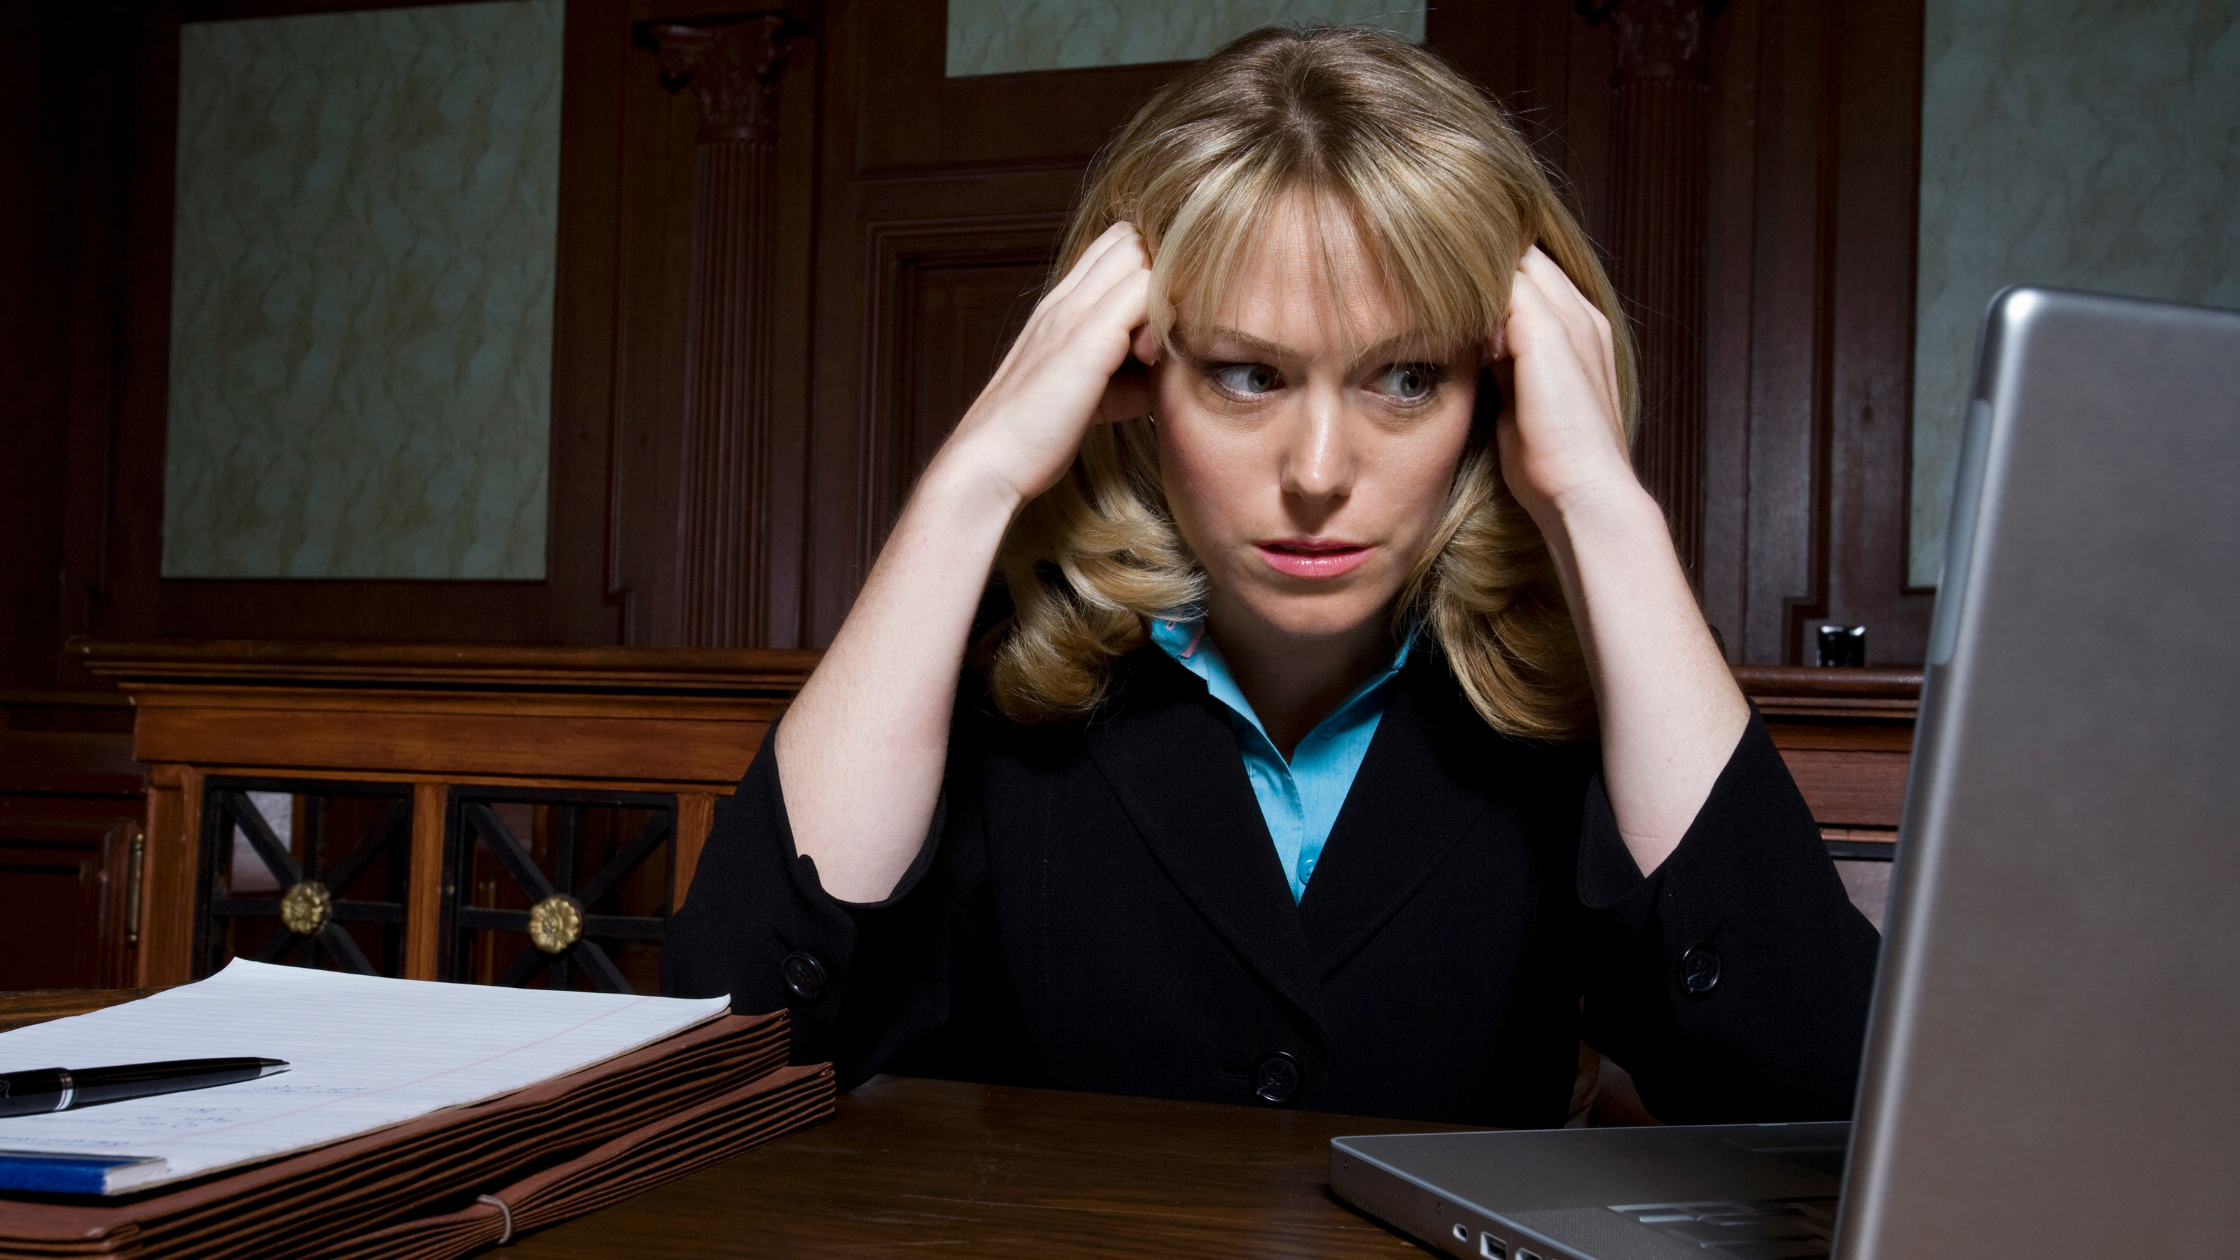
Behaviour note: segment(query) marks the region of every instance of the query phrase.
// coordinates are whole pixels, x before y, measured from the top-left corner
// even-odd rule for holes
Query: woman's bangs
[[[1428,339],[1449,346],[1485,343],[1506,312],[1509,280],[1523,247],[1503,239],[1514,235],[1490,208],[1435,174],[1419,156],[1374,154],[1364,161],[1339,163],[1336,176],[1365,246],[1384,274],[1389,298],[1401,308],[1407,326],[1420,330]]]
[[[1188,198],[1162,236],[1153,268],[1151,324],[1166,351],[1173,352],[1176,331],[1224,323],[1239,280],[1251,263],[1265,225],[1286,197],[1302,192],[1314,202],[1313,219],[1321,246],[1321,269],[1334,310],[1351,310],[1342,269],[1334,263],[1333,219],[1356,241],[1400,326],[1419,335],[1424,354],[1485,342],[1498,314],[1490,302],[1506,298],[1506,283],[1490,292],[1491,282],[1507,277],[1479,260],[1463,260],[1447,247],[1440,226],[1391,197],[1366,198],[1343,186],[1320,190],[1302,180],[1285,178],[1264,164],[1239,164],[1207,178]],[[1363,347],[1376,338],[1368,329],[1355,330]]]
[[[1150,298],[1151,325],[1165,352],[1173,353],[1176,329],[1205,327],[1217,322],[1252,255],[1257,228],[1280,201],[1285,181],[1269,161],[1244,156],[1206,173],[1195,182],[1156,243]]]

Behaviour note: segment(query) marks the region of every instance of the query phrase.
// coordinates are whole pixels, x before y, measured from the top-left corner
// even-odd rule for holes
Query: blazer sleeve
[[[1587,1041],[1631,1072],[1649,1111],[1668,1124],[1847,1119],[1852,1110],[1880,941],[1878,933],[1849,901],[1814,821],[1754,706],[1751,720],[1694,822],[1671,856],[1644,878],[1623,843],[1599,772],[1588,787],[1579,858],[1578,892],[1587,920],[1584,1032]]]
[[[729,996],[737,1013],[789,1010],[793,1023],[793,1062],[833,1061],[843,1090],[863,1081],[903,1047],[935,1030],[945,1018],[944,888],[934,872],[952,810],[945,791],[921,850],[892,895],[877,904],[845,903],[823,890],[813,860],[795,849],[777,768],[775,723],[735,793],[717,803],[712,827],[683,906],[670,917],[663,936],[662,986],[665,993],[686,997]]]

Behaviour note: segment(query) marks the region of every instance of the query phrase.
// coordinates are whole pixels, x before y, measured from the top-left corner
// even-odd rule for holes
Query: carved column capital
[[[763,14],[711,24],[657,23],[645,29],[658,50],[663,81],[673,89],[690,84],[700,107],[700,141],[742,140],[767,144],[775,140],[775,85],[784,55],[784,34],[788,21],[782,14]]]
[[[1616,53],[1613,85],[1621,87],[1646,80],[1663,79],[1707,80],[1710,73],[1703,40],[1708,26],[1724,6],[1724,0],[1575,0],[1576,9],[1590,25],[1611,24]]]

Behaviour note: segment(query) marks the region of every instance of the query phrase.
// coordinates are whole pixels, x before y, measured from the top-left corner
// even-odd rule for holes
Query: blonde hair
[[[1283,198],[1297,193],[1350,215],[1359,242],[1409,327],[1442,344],[1483,344],[1506,319],[1511,277],[1527,246],[1537,243],[1611,320],[1625,428],[1632,435],[1635,391],[1631,350],[1615,295],[1591,247],[1527,147],[1502,114],[1438,57],[1381,31],[1341,29],[1254,31],[1187,71],[1153,95],[1099,156],[1073,214],[1052,282],[1114,221],[1132,221],[1152,258],[1151,326],[1163,344],[1220,311],[1262,228]],[[997,558],[1014,610],[986,662],[996,704],[1022,723],[1080,718],[1106,699],[1113,662],[1146,642],[1149,617],[1201,602],[1207,579],[1178,534],[1165,499],[1149,420],[1093,426],[1068,475],[1022,510]],[[1499,732],[1533,738],[1573,738],[1593,719],[1580,645],[1542,535],[1502,481],[1491,423],[1475,423],[1436,533],[1401,590],[1394,627],[1420,616],[1476,711]]]

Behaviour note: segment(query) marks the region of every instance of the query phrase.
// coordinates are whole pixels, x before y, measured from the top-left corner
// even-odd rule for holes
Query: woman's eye
[[[1375,382],[1376,391],[1403,401],[1420,401],[1432,393],[1439,381],[1439,372],[1434,366],[1425,364],[1397,364],[1384,369]]]
[[[1280,384],[1281,376],[1274,367],[1264,364],[1228,364],[1211,369],[1210,378],[1223,390],[1235,395],[1249,397],[1271,392]]]

